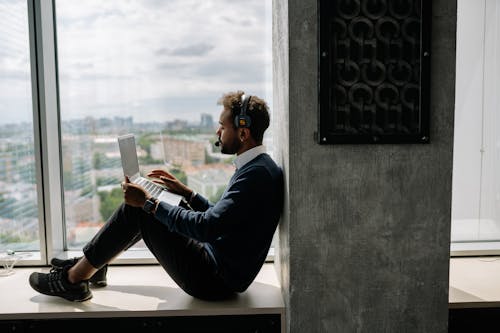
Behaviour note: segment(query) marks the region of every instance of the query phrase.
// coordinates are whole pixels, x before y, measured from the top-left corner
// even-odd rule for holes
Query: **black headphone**
[[[248,106],[249,103],[252,96],[250,95],[247,97],[244,93],[241,97],[241,103],[240,114],[236,116],[235,115],[234,122],[236,128],[249,128],[251,124],[251,118],[246,114]]]

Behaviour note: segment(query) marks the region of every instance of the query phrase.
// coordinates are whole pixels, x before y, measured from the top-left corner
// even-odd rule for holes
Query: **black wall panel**
[[[319,97],[319,144],[337,143],[429,143],[429,114],[430,0],[319,0]]]

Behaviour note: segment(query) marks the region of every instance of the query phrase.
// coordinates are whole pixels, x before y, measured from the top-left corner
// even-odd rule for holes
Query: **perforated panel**
[[[429,137],[429,43],[430,1],[406,0],[319,0],[320,36],[320,95],[319,142],[323,144],[330,143],[429,143]]]

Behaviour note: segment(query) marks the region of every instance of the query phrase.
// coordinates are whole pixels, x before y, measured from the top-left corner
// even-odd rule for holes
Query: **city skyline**
[[[62,168],[65,218],[69,248],[77,247],[88,240],[93,230],[103,223],[114,208],[121,200],[120,183],[123,176],[115,133],[111,130],[95,133],[85,130],[78,134],[62,135]],[[141,170],[149,170],[160,167],[177,173],[188,186],[193,186],[193,179],[197,179],[196,187],[200,193],[213,200],[217,200],[223,184],[230,178],[232,171],[231,161],[214,153],[215,147],[210,144],[209,138],[203,130],[210,122],[210,117],[202,116],[194,133],[177,135],[167,129],[163,137],[154,130],[154,124],[137,137],[137,149]],[[0,195],[0,247],[9,245],[11,249],[35,250],[38,227],[37,188],[34,161],[34,147],[32,141],[24,139],[25,131],[21,131],[18,138],[15,134],[0,140],[0,181],[2,188]],[[159,156],[152,156],[152,146],[165,147],[164,141],[173,149],[167,149],[168,154],[158,151]],[[130,119],[117,117],[117,124],[135,125]],[[215,170],[219,170],[217,181],[204,175],[208,173],[213,174]],[[113,122],[105,121],[106,128],[113,129]]]

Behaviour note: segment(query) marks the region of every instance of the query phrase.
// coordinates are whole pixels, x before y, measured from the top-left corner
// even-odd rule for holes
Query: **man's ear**
[[[240,128],[239,138],[241,142],[247,141],[250,137],[250,130],[247,128]]]

